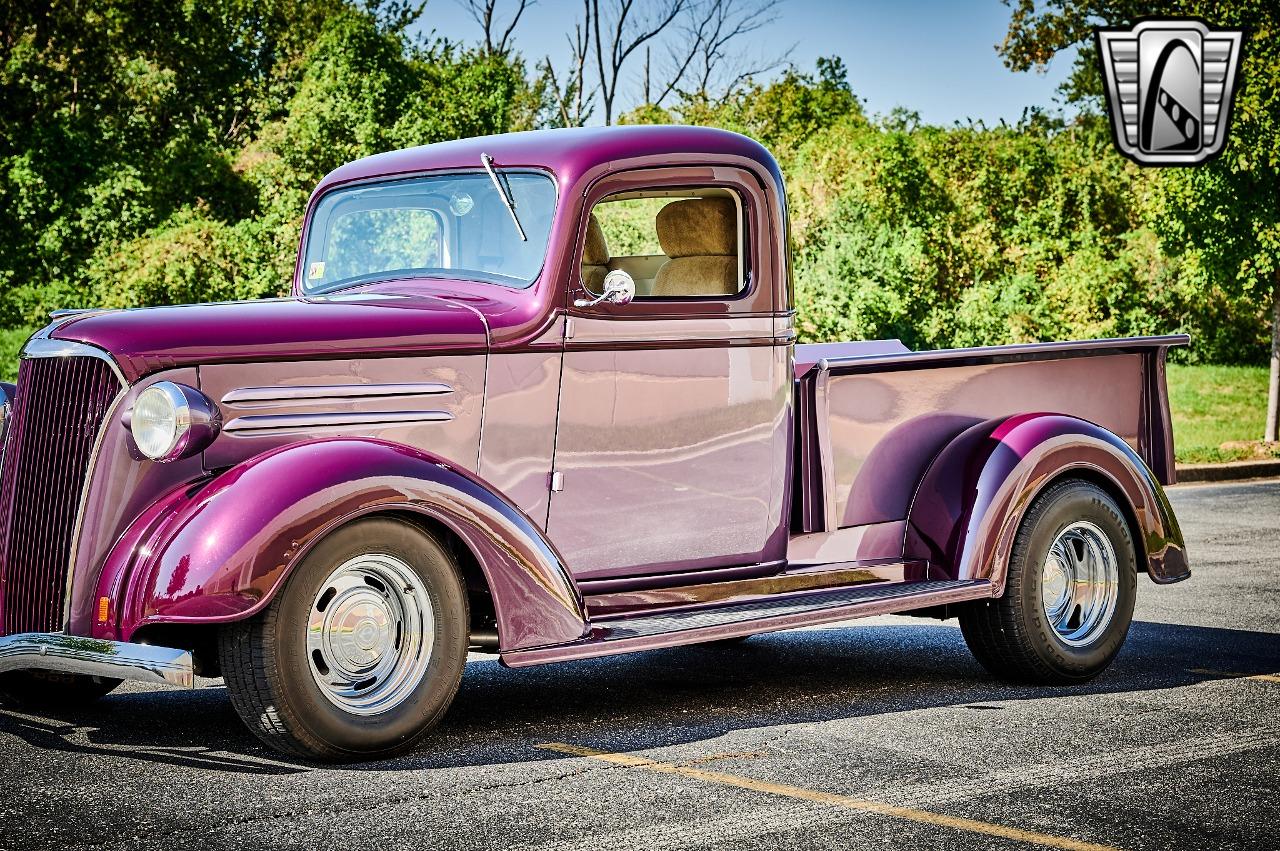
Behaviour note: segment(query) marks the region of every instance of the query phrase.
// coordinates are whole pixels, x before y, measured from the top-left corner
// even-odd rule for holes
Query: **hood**
[[[88,314],[60,324],[49,334],[52,339],[87,343],[110,352],[130,381],[167,368],[213,363],[322,359],[367,355],[485,352],[488,345],[487,326],[478,311],[454,301],[426,295],[353,294],[323,298],[291,298],[134,309]]]

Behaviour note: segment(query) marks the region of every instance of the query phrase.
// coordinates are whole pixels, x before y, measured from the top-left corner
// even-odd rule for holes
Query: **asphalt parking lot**
[[[620,849],[733,848],[1274,848],[1280,823],[1280,566],[1280,482],[1177,488],[1170,493],[1188,539],[1195,576],[1169,588],[1140,583],[1137,617],[1125,649],[1111,670],[1085,688],[1028,689],[994,682],[969,656],[956,624],[894,617],[757,637],[740,645],[683,648],[511,672],[484,656],[471,661],[453,709],[426,750],[389,762],[324,769],[280,759],[242,729],[218,680],[187,693],[126,686],[88,712],[49,718],[0,709],[0,848],[214,848],[299,847]]]

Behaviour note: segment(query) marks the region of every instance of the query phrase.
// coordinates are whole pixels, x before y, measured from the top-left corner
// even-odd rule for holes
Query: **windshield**
[[[368,282],[399,277],[448,277],[482,281],[515,288],[531,285],[543,265],[555,204],[555,185],[549,177],[541,173],[501,171],[495,172],[510,196],[527,239],[523,239],[500,192],[486,172],[432,176],[359,186],[329,192],[319,201],[311,221],[302,272],[305,292],[325,292]]]

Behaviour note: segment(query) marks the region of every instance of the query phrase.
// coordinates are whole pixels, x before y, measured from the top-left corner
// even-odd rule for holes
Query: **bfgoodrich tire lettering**
[[[1131,622],[1136,595],[1137,569],[1135,548],[1128,525],[1114,499],[1097,485],[1073,478],[1052,485],[1035,500],[1021,523],[1012,548],[1003,597],[966,605],[960,612],[960,623],[965,640],[978,661],[994,675],[1013,680],[1049,684],[1069,684],[1087,681],[1105,670],[1120,650]],[[1091,579],[1081,583],[1082,602],[1061,604],[1059,554],[1065,545],[1080,553],[1081,575]],[[1103,568],[1108,558],[1114,558],[1114,571]]]
[[[316,545],[299,564],[270,606],[258,617],[223,628],[220,643],[221,664],[232,702],[243,721],[262,741],[284,752],[318,760],[337,761],[388,757],[416,747],[445,712],[457,691],[466,659],[469,622],[465,590],[453,560],[437,540],[409,523],[392,517],[356,521],[335,531]],[[407,583],[428,597],[430,636],[397,636],[396,642],[429,637],[426,669],[411,668],[417,685],[398,694],[385,710],[370,712],[325,693],[324,678],[316,675],[315,645],[308,628],[318,599],[323,610],[327,584],[337,572],[369,555],[413,570],[415,582]],[[369,587],[380,587],[375,573]]]

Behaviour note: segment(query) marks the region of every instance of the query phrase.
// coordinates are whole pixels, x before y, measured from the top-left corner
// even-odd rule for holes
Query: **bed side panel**
[[[1144,384],[1143,352],[1063,359],[981,364],[853,374],[832,374],[827,378],[826,397],[832,492],[838,528],[902,520],[907,514],[914,491],[930,462],[947,443],[970,426],[989,419],[1031,412],[1064,413],[1092,422],[1116,434],[1139,453],[1148,448],[1145,429],[1151,412]]]

